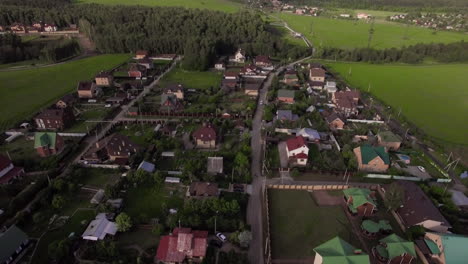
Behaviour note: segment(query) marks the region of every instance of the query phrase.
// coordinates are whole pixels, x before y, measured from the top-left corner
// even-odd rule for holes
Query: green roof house
[[[291,90],[280,89],[279,91],[278,89],[278,101],[290,104],[293,104],[294,102],[294,100],[295,92]]]
[[[426,257],[426,258],[434,263],[451,264],[464,264],[468,263],[468,252],[467,248],[468,242],[468,237],[464,236],[447,233],[437,233],[427,232],[423,240],[417,241],[416,243],[421,251]]]
[[[391,226],[387,220],[380,220],[379,222],[375,222],[371,220],[364,220],[361,225],[361,227],[365,234],[372,237],[377,235],[380,232],[388,232],[392,230]]]
[[[46,157],[59,153],[63,148],[64,144],[63,140],[61,136],[54,132],[36,132],[35,135],[34,143],[34,147],[38,153],[41,157]]]
[[[374,193],[368,189],[360,188],[351,188],[343,190],[344,195],[349,211],[354,215],[364,216],[368,216],[372,215],[377,205],[374,197]]]
[[[377,137],[379,146],[384,146],[387,150],[396,151],[399,149],[402,141],[401,137],[395,134],[390,131],[385,131],[378,133]]]
[[[0,232],[0,263],[13,263],[27,246],[29,242],[29,238],[24,232],[14,225],[13,225],[1,234]]]
[[[412,262],[416,257],[415,247],[413,242],[407,241],[403,239],[395,234],[393,234],[384,238],[379,241],[380,243],[375,248],[376,255],[378,259],[382,262],[392,264],[396,263],[401,264],[408,264]]]
[[[368,145],[363,145],[363,146],[355,148],[353,151],[356,157],[358,164],[358,168],[363,171],[378,172],[385,172],[389,167],[390,163],[390,159],[388,154],[385,148],[381,146],[375,147]]]
[[[320,245],[313,249],[316,253],[314,261],[314,264],[368,264],[370,263],[368,254],[363,253],[361,249],[357,249],[347,242],[338,237],[336,237]]]

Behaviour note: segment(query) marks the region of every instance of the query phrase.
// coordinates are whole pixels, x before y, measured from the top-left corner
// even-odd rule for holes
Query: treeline
[[[291,44],[267,29],[266,25],[259,14],[247,11],[231,14],[214,11],[193,9],[158,7],[153,8],[137,6],[67,5],[59,9],[49,8],[35,8],[12,6],[0,6],[0,24],[7,25],[17,22],[29,24],[40,19],[46,23],[53,23],[60,27],[65,27],[71,24],[78,24],[81,32],[85,32],[94,42],[99,51],[105,53],[115,53],[134,52],[140,49],[145,49],[155,53],[174,53],[186,55],[187,63],[192,69],[203,69],[209,66],[218,55],[232,54],[239,46],[249,55],[265,54],[276,57],[293,59],[304,55],[308,49]]]
[[[67,5],[72,3],[74,1],[72,0],[18,0],[0,0],[0,5],[9,5],[24,6],[35,7],[52,8],[56,8],[59,6]]]
[[[350,50],[346,50],[337,48],[319,48],[315,54],[317,58],[346,61],[380,63],[391,63],[395,62],[410,63],[420,63],[426,58],[430,58],[440,62],[468,62],[468,43],[463,41],[447,44],[418,44],[398,49],[394,48],[379,50],[368,48],[359,48]]]

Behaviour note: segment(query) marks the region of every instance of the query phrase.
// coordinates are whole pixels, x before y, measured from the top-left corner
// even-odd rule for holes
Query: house
[[[340,14],[340,17],[345,18],[349,18],[352,16],[349,14]]]
[[[337,263],[348,264],[370,264],[369,256],[360,249],[356,248],[347,242],[338,237],[335,237],[320,245],[313,249],[315,253],[314,264],[333,264]]]
[[[278,89],[278,101],[281,102],[289,104],[293,104],[294,102],[295,92],[291,90],[280,89],[279,91]]]
[[[215,197],[219,196],[219,192],[218,185],[217,183],[201,182],[192,182],[189,187],[188,193],[190,197],[198,198]]]
[[[328,93],[332,94],[336,92],[337,92],[337,86],[336,82],[332,81],[327,81],[325,85],[325,87],[324,87],[327,92]]]
[[[61,152],[64,146],[64,141],[62,137],[56,133],[54,132],[36,132],[34,136],[34,147],[39,155],[39,156],[44,157],[46,157],[57,154],[57,153]]]
[[[152,59],[157,60],[171,61],[175,59],[177,56],[177,54],[159,54],[153,57],[152,58]]]
[[[392,228],[388,220],[380,220],[377,222],[372,221],[374,220],[367,219],[362,221],[361,226],[362,232],[367,236],[372,238],[375,237],[382,232],[387,233],[392,231]]]
[[[14,225],[13,225],[4,231],[0,231],[0,263],[3,264],[15,263],[19,263],[19,259],[24,250],[28,247],[29,243],[29,239],[27,235],[20,229]]]
[[[158,247],[154,262],[158,263],[162,262],[167,264],[180,263],[186,263],[183,261],[188,261],[188,263],[201,263],[206,254],[207,245],[208,231],[203,231],[193,230],[190,228],[175,228],[171,234],[161,237]]]
[[[137,60],[146,58],[148,55],[148,51],[144,50],[138,50],[136,53],[135,59],[137,59]]]
[[[245,94],[253,97],[257,97],[262,85],[263,81],[249,80],[250,81],[245,81],[243,85],[244,91]]]
[[[207,162],[207,173],[212,175],[223,174],[223,157],[208,157]]]
[[[140,146],[134,143],[126,136],[118,134],[113,134],[100,140],[94,145],[84,154],[82,158],[86,161],[92,163],[102,162],[107,161],[114,162],[118,164],[126,164],[131,155],[132,155],[139,151],[141,148]]]
[[[178,83],[179,84],[170,84],[166,86],[163,90],[163,93],[166,94],[171,94],[175,95],[177,99],[184,100],[184,87],[182,84]]]
[[[310,88],[313,89],[318,90],[322,90],[324,87],[325,83],[320,81],[309,81],[308,83]]]
[[[330,129],[333,130],[340,130],[344,128],[345,123],[346,119],[339,114],[333,111],[332,113],[324,112],[323,113],[328,124]]]
[[[137,61],[138,65],[142,65],[143,66],[147,69],[153,69],[154,67],[153,60],[152,60],[148,58],[143,58],[138,60]]]
[[[83,82],[79,82],[77,87],[78,95],[79,98],[88,99],[97,97],[99,94],[99,89],[97,89],[97,87],[96,83],[87,81],[81,81]]]
[[[130,98],[130,94],[120,90],[121,91],[116,92],[113,97],[108,97],[106,100],[106,104],[118,105],[122,105],[126,103],[129,99]]]
[[[260,56],[256,56],[254,60],[255,64],[255,66],[263,68],[272,68],[273,66],[273,65],[269,57],[270,56],[258,55]]]
[[[15,23],[10,26],[10,30],[15,32],[18,33],[25,33],[26,31],[26,29],[24,25],[19,23]]]
[[[282,82],[286,84],[291,86],[295,86],[298,85],[299,81],[299,79],[297,73],[294,69],[288,69],[285,73]]]
[[[204,125],[193,132],[192,136],[195,141],[197,149],[198,148],[215,148],[216,146],[216,139],[217,135],[215,130],[213,126],[210,124],[206,124]]]
[[[112,73],[101,71],[100,73],[95,76],[95,82],[97,86],[103,86],[108,87],[113,85],[113,77]]]
[[[390,131],[384,131],[377,134],[378,144],[380,146],[384,146],[387,150],[396,151],[400,148],[401,142],[401,137],[395,134]]]
[[[73,112],[70,108],[48,108],[39,113],[34,119],[38,130],[63,130],[68,127],[74,122],[75,118]]]
[[[290,164],[295,165],[305,165],[307,164],[309,148],[308,148],[306,143],[303,137],[301,136],[296,136],[298,137],[291,138],[286,141],[286,150],[287,154]]]
[[[468,257],[468,251],[465,246],[468,245],[468,237],[449,233],[440,233],[426,232],[424,238],[416,241],[416,244],[421,251],[425,256],[427,260],[431,263],[446,264],[466,264]]]
[[[231,62],[240,63],[245,63],[246,57],[243,51],[239,48],[235,54],[234,55],[234,56],[229,57],[229,61]]]
[[[336,92],[332,94],[332,102],[336,105],[336,109],[335,110],[340,113],[347,117],[351,116],[352,115],[359,115],[358,106],[360,98],[360,92],[356,90],[348,90],[346,91],[342,91]]]
[[[152,163],[145,161],[143,161],[139,164],[138,169],[140,169],[149,173],[153,173],[155,170],[155,165]]]
[[[107,235],[115,235],[117,232],[117,224],[108,220],[105,213],[99,213],[96,217],[88,226],[82,235],[82,238],[85,240],[96,241],[100,240],[104,240]]]
[[[370,14],[362,13],[358,13],[357,16],[358,19],[370,19],[371,17],[371,15]]]
[[[351,188],[343,190],[344,196],[345,202],[346,200],[347,207],[351,214],[361,216],[369,216],[373,215],[374,211],[376,208],[376,202],[375,193],[368,189],[360,188]]]
[[[379,245],[373,248],[375,255],[379,261],[383,263],[394,264],[408,264],[412,262],[417,257],[416,253],[414,243],[403,239],[395,234],[392,234],[384,238],[379,241]]]
[[[62,98],[57,101],[55,105],[57,108],[61,108],[63,109],[71,107],[75,102],[76,100],[76,96],[75,98],[74,94],[67,94],[62,97]]]
[[[404,200],[402,206],[396,210],[396,212],[406,227],[418,225],[422,226],[427,229],[436,232],[443,233],[447,233],[449,228],[451,228],[450,224],[440,212],[438,209],[420,188],[415,183],[407,181],[399,181],[396,183],[404,189]]]
[[[354,149],[353,151],[356,157],[358,164],[358,169],[362,171],[377,172],[385,172],[389,168],[390,162],[390,158],[387,152],[384,147],[375,147],[368,145],[364,145]]]
[[[226,94],[227,93],[237,90],[239,83],[239,79],[223,79],[221,82],[220,86],[222,91],[223,90]]]
[[[229,71],[225,72],[223,76],[225,78],[223,79],[232,80],[239,80],[239,73],[237,72],[232,71]]]
[[[224,70],[226,69],[225,58],[221,58],[214,64],[214,68],[217,70]]]
[[[29,26],[26,27],[26,32],[29,33],[39,33],[39,30],[37,28]]]
[[[24,173],[24,169],[23,168],[14,166],[13,162],[7,157],[3,155],[0,154],[0,185],[4,184],[8,184],[15,180],[15,179],[20,178],[22,177]]]
[[[144,66],[137,63],[130,63],[128,72],[128,76],[131,77],[139,78],[146,77],[147,72],[147,68]]]
[[[276,121],[288,121],[293,122],[298,120],[299,119],[298,115],[294,114],[293,114],[291,110],[277,110],[275,119],[273,120]]]
[[[159,109],[160,112],[164,112],[168,113],[179,112],[183,109],[183,105],[176,96],[177,95],[171,94],[162,94],[161,97],[161,103]]]
[[[43,28],[44,31],[47,32],[56,32],[57,30],[57,26],[54,24],[45,24]]]
[[[323,82],[321,83],[325,82],[326,71],[324,69],[320,68],[311,68],[309,72],[309,75],[310,81]]]
[[[253,77],[258,76],[261,74],[262,70],[258,67],[255,65],[250,64],[245,66],[240,69],[239,74],[244,77],[249,77],[249,76]]]
[[[306,139],[310,142],[316,142],[320,141],[320,135],[318,131],[310,128],[300,128],[302,129],[298,129],[296,133],[296,136],[301,136]]]

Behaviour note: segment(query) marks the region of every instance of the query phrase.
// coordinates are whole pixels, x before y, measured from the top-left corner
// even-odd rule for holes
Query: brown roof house
[[[113,85],[113,78],[114,80],[112,73],[101,71],[103,72],[101,72],[95,76],[95,82],[97,86],[103,86],[108,87]]]
[[[291,90],[280,89],[279,91],[278,89],[278,101],[281,102],[289,104],[293,104],[294,102],[295,92]]]
[[[192,136],[195,141],[197,149],[198,148],[215,148],[216,146],[216,140],[217,134],[215,130],[211,124],[206,124],[199,128],[195,131],[193,132]]]
[[[102,139],[89,149],[87,153],[83,156],[83,160],[93,163],[103,162],[107,161],[114,162],[120,164],[127,164],[129,157],[139,151],[141,148],[140,146],[134,143],[126,136],[118,134],[113,134],[109,136]]]
[[[175,94],[162,94],[161,97],[161,102],[159,110],[161,112],[170,113],[179,112],[183,110],[183,105],[179,99],[177,98]]]
[[[131,77],[140,78],[145,77],[147,73],[147,69],[145,66],[135,63],[130,63],[128,72],[128,76]]]
[[[401,142],[402,142],[401,137],[395,134],[390,131],[384,131],[377,134],[378,144],[379,145],[385,147],[387,150],[396,151],[400,148]]]
[[[257,97],[260,89],[262,85],[263,81],[264,80],[249,79],[251,80],[245,80],[243,84],[244,92],[245,94],[250,96],[253,97]]]
[[[334,112],[328,113],[330,112],[323,112],[323,116],[324,115],[328,125],[331,130],[340,130],[344,128],[345,123],[346,119],[339,114],[333,111]]]
[[[54,155],[62,151],[64,147],[64,141],[62,137],[56,133],[54,132],[36,132],[34,138],[34,147],[39,155],[39,156],[43,157],[47,157],[53,155]]]
[[[307,164],[308,158],[309,149],[305,140],[302,136],[296,136],[298,137],[291,138],[286,141],[286,151],[289,161],[291,165],[305,166]]]
[[[320,82],[324,83],[325,81],[326,71],[321,68],[311,68],[309,72],[309,75],[310,81],[319,82]]]
[[[218,183],[201,182],[193,182],[189,187],[188,194],[190,197],[197,198],[218,197],[219,195]]]
[[[142,59],[147,57],[148,55],[148,51],[144,50],[140,50],[136,51],[135,59]]]
[[[75,103],[76,99],[75,95],[73,94],[66,94],[60,99],[56,102],[55,106],[58,108],[66,108],[70,107]]]
[[[171,234],[162,236],[159,242],[156,255],[154,259],[154,263],[164,263],[168,264],[181,263],[201,263],[205,257],[208,244],[208,231],[203,231],[193,230],[190,228],[175,228]]]
[[[40,113],[34,118],[38,130],[62,130],[70,126],[74,122],[75,118],[73,112],[70,108],[49,108],[44,110]]]
[[[362,171],[377,172],[385,172],[389,168],[390,162],[390,158],[387,152],[384,147],[378,146],[380,147],[375,147],[368,145],[363,145],[363,146],[355,148],[353,151],[356,157],[358,164],[358,169]]]
[[[360,94],[359,91],[355,90],[350,90],[348,91],[340,91],[333,93],[332,94],[332,100],[335,105],[336,105],[336,111],[341,113],[345,116],[348,117],[352,115],[359,115],[358,106],[360,98]]]
[[[273,66],[273,65],[269,57],[270,56],[258,55],[260,56],[256,56],[254,62],[255,60],[255,65],[262,68],[272,68]]]
[[[173,94],[178,98],[176,99],[184,100],[184,86],[181,84],[170,84],[163,89],[163,93],[166,94]]]
[[[78,97],[81,98],[86,99],[95,98],[99,95],[100,91],[100,89],[98,89],[96,83],[87,81],[81,81],[83,82],[79,82],[77,88],[78,93]]]
[[[404,190],[404,200],[402,206],[396,210],[398,215],[406,227],[409,227],[417,225],[423,226],[423,227],[432,231],[443,233],[447,233],[449,228],[451,228],[450,224],[444,217],[437,208],[421,189],[419,186],[412,182],[406,181],[399,181],[397,182]]]
[[[7,157],[3,155],[0,155],[0,185],[3,184],[7,184],[11,183],[14,179],[20,178],[24,173],[24,169],[23,168],[14,166],[13,162]]]
[[[376,209],[377,205],[376,200],[375,193],[368,189],[360,188],[351,188],[343,190],[344,196],[348,209],[353,215],[364,216],[371,216]]]

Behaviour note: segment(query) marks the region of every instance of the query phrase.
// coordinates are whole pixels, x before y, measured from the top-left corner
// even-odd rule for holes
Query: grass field
[[[93,3],[109,5],[133,5],[156,6],[173,6],[189,8],[193,8],[206,9],[226,12],[231,13],[237,12],[240,9],[241,5],[237,3],[226,0],[139,0],[135,1],[131,0],[78,0],[75,2],[82,3]]]
[[[303,34],[317,46],[323,45],[323,46],[344,48],[367,47],[371,24],[363,21],[359,21],[318,17],[302,16],[291,14],[282,13],[276,15],[283,19],[293,29]],[[419,43],[429,43],[434,42],[449,43],[468,39],[468,34],[442,31],[433,34],[434,31],[424,28],[394,23],[389,23],[376,21],[374,28],[374,35],[370,46],[377,49],[406,46]]]
[[[211,72],[207,71],[205,72],[187,71],[180,68],[176,68],[166,75],[161,81],[161,88],[168,84],[175,83],[180,83],[184,85],[188,89],[199,89],[201,90],[210,88],[212,86],[217,87],[221,84],[222,74],[219,72]]]
[[[274,258],[288,258],[299,259],[313,256],[313,248],[330,239],[338,235],[343,239],[357,246],[360,244],[351,232],[351,226],[342,208],[338,206],[318,207],[315,202],[310,193],[305,191],[285,190],[270,190],[269,194],[272,253]]]
[[[467,64],[455,64],[420,66],[388,65],[376,65],[361,63],[326,63],[343,77],[354,87],[366,89],[371,85],[371,93],[395,109],[401,108],[403,115],[430,135],[436,138],[453,143],[468,144],[468,124],[467,120],[468,114],[468,85]],[[351,75],[348,74],[351,68]]]
[[[0,123],[5,122],[15,122],[30,117],[41,108],[46,106],[65,94],[74,90],[78,81],[90,79],[97,73],[102,70],[110,69],[127,60],[131,56],[124,54],[116,55],[103,55],[84,59],[54,66],[35,69],[21,70],[16,71],[0,72],[0,92],[2,95],[0,99],[0,112],[4,114],[0,118]]]

